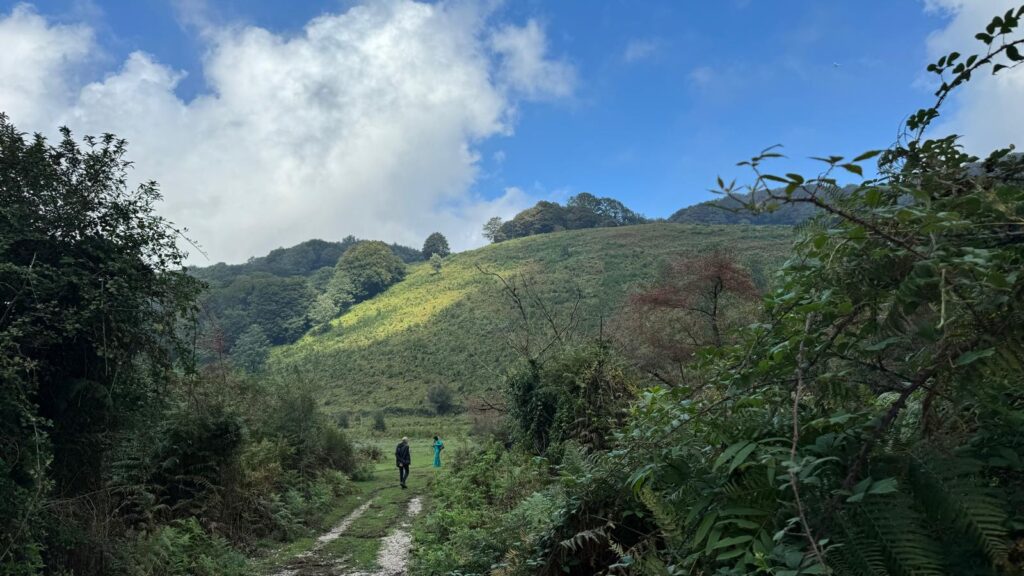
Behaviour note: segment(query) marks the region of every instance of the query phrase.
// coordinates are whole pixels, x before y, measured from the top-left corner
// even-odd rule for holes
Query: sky
[[[419,247],[430,232],[441,231],[457,251],[482,245],[481,225],[491,216],[509,217],[539,200],[563,201],[579,191],[614,197],[649,217],[666,217],[680,208],[711,198],[716,178],[749,178],[736,164],[770,145],[784,145],[777,171],[814,173],[813,155],[850,155],[891,145],[907,115],[931,103],[935,85],[923,70],[942,53],[977,49],[973,36],[998,12],[1022,0],[723,0],[712,2],[673,0],[456,0],[426,3],[409,0],[37,0],[29,2],[0,1],[0,107],[22,131],[52,135],[64,124],[80,135],[111,132],[128,139],[133,180],[157,180],[165,197],[159,211],[187,232],[203,251],[188,246],[191,263],[236,262],[314,237],[337,240],[349,234]],[[993,77],[978,78],[952,100],[934,131],[961,134],[967,150],[980,153],[1022,141],[1024,114],[1012,113],[1024,99],[1024,67]]]

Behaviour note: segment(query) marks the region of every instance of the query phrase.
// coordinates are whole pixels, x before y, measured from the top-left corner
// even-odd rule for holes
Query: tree
[[[105,489],[101,475],[112,439],[162,392],[161,379],[171,374],[175,359],[190,359],[184,336],[193,316],[200,283],[183,272],[185,255],[178,247],[179,233],[154,210],[161,194],[153,181],[129,189],[125,142],[112,135],[86,139],[81,147],[65,127],[56,145],[38,135],[28,140],[0,113],[0,341],[0,524],[0,573],[34,573],[41,564],[44,533],[42,504],[52,494],[59,494],[65,507],[77,506],[78,496]],[[52,554],[73,553],[57,541],[50,541]],[[102,517],[110,510],[91,510]],[[61,531],[62,537],[81,527]]]
[[[422,254],[423,258],[428,260],[435,254],[443,258],[450,254],[450,250],[447,239],[440,232],[436,232],[428,236],[423,245]]]
[[[324,326],[340,314],[354,302],[353,287],[347,275],[336,273],[328,282],[324,291],[316,297],[311,305],[308,313],[310,322],[315,326]]]
[[[685,368],[694,358],[696,352],[708,346],[720,347],[728,343],[729,336],[756,315],[759,292],[750,273],[725,252],[717,251],[697,256],[680,258],[669,263],[654,283],[630,295],[613,323],[614,341],[642,369],[666,383],[678,384],[686,379]]]
[[[435,274],[439,274],[441,271],[443,263],[443,259],[440,255],[435,253],[431,256],[430,260],[430,264]]]
[[[498,217],[492,217],[483,225],[483,234],[486,239],[493,243],[499,242],[503,240],[499,232],[502,226],[503,222],[502,218]]]
[[[450,413],[456,406],[453,392],[449,386],[440,384],[429,387],[427,394],[427,402],[432,407],[436,414],[441,415]]]
[[[232,360],[236,367],[249,373],[256,373],[262,370],[269,355],[271,344],[265,333],[258,325],[253,325],[239,336],[232,348],[231,355]]]
[[[406,272],[404,263],[386,243],[378,241],[364,241],[352,247],[340,258],[336,267],[336,278],[351,283],[353,295],[358,302],[372,297],[404,278]]]

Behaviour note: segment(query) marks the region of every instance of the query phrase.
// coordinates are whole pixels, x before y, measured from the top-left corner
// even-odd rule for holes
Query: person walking
[[[441,458],[440,460],[441,451],[445,448],[443,443],[436,434],[433,438],[434,440],[433,446],[434,450],[434,458],[433,465],[436,469],[441,467]]]
[[[397,446],[395,451],[396,463],[399,470],[401,488],[405,489],[411,463],[411,455],[407,437],[403,437],[401,441]]]

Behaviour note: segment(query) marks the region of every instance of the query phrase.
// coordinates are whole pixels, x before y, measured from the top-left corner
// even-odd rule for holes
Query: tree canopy
[[[139,406],[160,390],[160,378],[171,370],[173,356],[188,357],[181,329],[188,326],[200,284],[182,270],[185,255],[178,247],[177,231],[154,211],[160,196],[156,183],[149,182],[132,189],[127,184],[126,142],[109,135],[99,138],[85,138],[81,147],[65,128],[59,141],[52,144],[39,135],[28,140],[0,113],[0,302],[4,302],[0,320],[0,456],[0,572],[41,563],[42,499],[52,489],[68,498],[102,488],[101,471],[106,445]]]
[[[351,285],[357,301],[372,297],[405,277],[405,263],[382,241],[365,241],[357,244],[348,250],[339,260],[336,267],[336,275],[343,275]]]
[[[610,198],[599,198],[587,193],[581,193],[570,198],[565,207],[550,201],[540,201],[536,205],[521,212],[510,220],[502,223],[500,219],[493,218],[484,225],[484,234],[493,242],[559,231],[640,224],[646,222],[645,218],[629,209],[617,200]]]
[[[424,259],[429,260],[435,254],[443,258],[449,255],[451,251],[446,237],[439,232],[435,232],[428,236],[425,241],[421,252]]]

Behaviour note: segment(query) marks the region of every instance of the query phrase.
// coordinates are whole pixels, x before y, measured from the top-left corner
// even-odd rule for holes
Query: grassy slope
[[[718,249],[729,251],[762,278],[783,260],[793,237],[788,227],[716,226],[661,223],[637,226],[570,231],[518,239],[455,255],[446,259],[441,274],[433,274],[429,264],[413,265],[407,278],[378,297],[358,305],[333,322],[328,332],[310,333],[295,344],[275,349],[271,365],[296,367],[327,382],[326,402],[336,410],[367,410],[384,407],[425,408],[425,390],[434,383],[447,383],[463,395],[494,387],[515,357],[505,339],[511,311],[496,279],[477,272],[476,265],[507,275],[520,271],[533,277],[539,292],[549,304],[565,305],[572,301],[574,281],[583,292],[583,328],[594,330],[601,317],[610,318],[630,287],[654,277],[663,262],[672,257]]]

